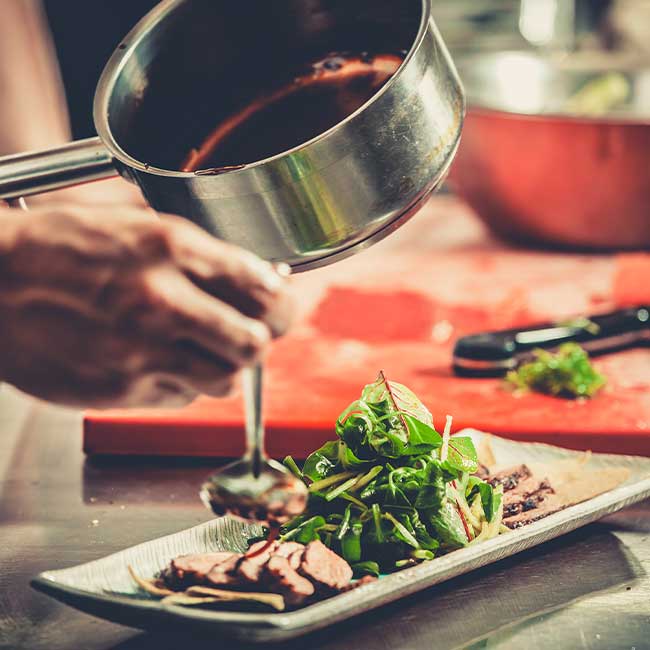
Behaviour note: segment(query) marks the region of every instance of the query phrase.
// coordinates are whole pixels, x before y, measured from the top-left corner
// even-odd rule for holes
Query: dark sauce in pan
[[[377,93],[398,69],[405,54],[362,54],[332,54],[315,62],[290,82],[259,96],[240,111],[221,122],[199,147],[191,150],[181,165],[181,170],[202,173],[222,173],[276,155],[305,143],[336,125],[362,106]]]

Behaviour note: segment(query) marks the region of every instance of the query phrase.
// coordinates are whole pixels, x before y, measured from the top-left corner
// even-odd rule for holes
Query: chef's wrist
[[[9,304],[5,289],[9,287],[9,261],[11,254],[15,247],[20,228],[16,213],[18,212],[0,201],[0,384],[4,381],[8,381],[6,374],[7,351],[4,346],[9,345],[7,331],[7,311]]]
[[[21,227],[21,223],[25,218],[25,214],[0,203],[0,288],[3,284],[2,279],[5,278],[8,271],[8,259],[15,246]]]

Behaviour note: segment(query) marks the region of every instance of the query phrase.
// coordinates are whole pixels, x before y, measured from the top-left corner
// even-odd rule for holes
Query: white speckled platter
[[[66,569],[41,573],[32,581],[35,588],[84,612],[125,625],[145,629],[171,626],[199,628],[236,639],[262,642],[289,639],[341,621],[436,584],[515,554],[569,532],[650,496],[650,458],[594,454],[584,464],[585,471],[602,471],[623,472],[628,476],[617,487],[595,497],[489,541],[469,546],[428,562],[382,577],[379,581],[293,612],[279,613],[259,613],[224,611],[164,605],[141,592],[129,576],[126,566],[131,565],[139,576],[151,577],[177,555],[222,550],[245,551],[247,539],[259,532],[258,528],[227,518],[221,518],[169,536],[147,542],[95,561]],[[555,464],[579,458],[585,454],[541,444],[519,443],[489,436],[496,467],[520,464]],[[477,447],[486,439],[486,434],[470,431]]]

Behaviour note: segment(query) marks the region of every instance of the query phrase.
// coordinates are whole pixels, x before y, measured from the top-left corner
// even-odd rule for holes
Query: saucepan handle
[[[112,156],[98,137],[73,142],[60,147],[48,150],[0,157],[0,199],[9,200],[52,191],[96,180],[113,177],[118,175]]]

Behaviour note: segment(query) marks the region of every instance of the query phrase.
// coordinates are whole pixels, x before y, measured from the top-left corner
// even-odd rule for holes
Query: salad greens
[[[549,394],[555,396],[574,397],[593,397],[606,383],[606,378],[595,370],[586,351],[576,343],[566,343],[559,347],[558,352],[554,353],[540,349],[534,351],[535,359],[508,373],[506,381],[517,390],[532,390]]]
[[[495,488],[473,475],[479,467],[476,451],[470,437],[450,437],[451,417],[447,416],[447,424],[442,435],[435,430],[431,414],[415,395],[403,385],[388,380],[381,372],[377,380],[364,388],[360,398],[344,410],[336,422],[337,439],[326,443],[308,457],[301,469],[292,457],[285,458],[285,465],[308,485],[310,494],[307,511],[281,528],[281,539],[306,543],[319,539],[346,559],[358,575],[373,575],[432,558],[438,553],[465,546],[477,539],[486,539],[500,534],[503,510],[501,487]]]

